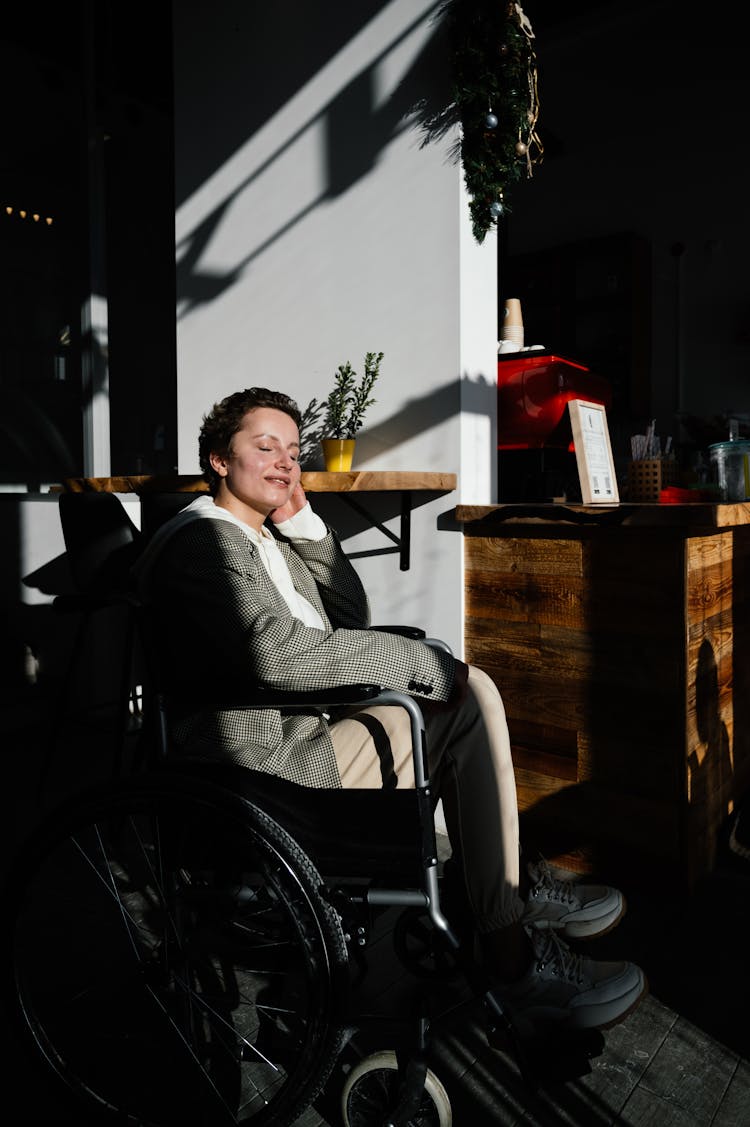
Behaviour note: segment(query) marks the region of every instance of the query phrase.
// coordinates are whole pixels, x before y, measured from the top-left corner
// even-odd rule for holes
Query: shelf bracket
[[[411,515],[411,491],[403,490],[401,494],[400,523],[400,535],[398,536],[383,524],[373,518],[371,514],[349,493],[340,492],[336,495],[343,501],[368,520],[372,527],[376,528],[397,546],[393,549],[384,549],[385,552],[398,550],[400,571],[408,571],[410,567]]]

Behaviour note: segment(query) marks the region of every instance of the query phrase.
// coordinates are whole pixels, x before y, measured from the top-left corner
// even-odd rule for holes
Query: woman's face
[[[260,407],[252,410],[244,416],[240,430],[231,438],[228,458],[211,453],[211,465],[222,479],[216,498],[217,502],[254,527],[259,529],[269,514],[286,503],[300,479],[299,454],[299,431],[293,419],[283,411],[271,408]]]

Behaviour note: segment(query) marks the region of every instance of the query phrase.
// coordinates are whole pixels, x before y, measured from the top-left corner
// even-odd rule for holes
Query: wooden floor
[[[570,1044],[550,1061],[540,1088],[533,1092],[522,1080],[512,1055],[489,1047],[482,1009],[454,982],[439,986],[430,1052],[431,1065],[450,1095],[454,1127],[489,1127],[518,1125],[600,1127],[617,1124],[632,1127],[750,1127],[750,867],[721,846],[716,869],[687,897],[673,888],[625,888],[629,912],[614,932],[579,948],[599,958],[632,958],[645,968],[651,991],[635,1012],[618,1026],[593,1038],[586,1051]],[[38,815],[33,791],[40,764],[34,742],[6,709],[3,742],[6,805],[4,858]],[[7,1122],[53,1122],[60,1127],[82,1127],[91,1122],[77,1107],[65,1108],[11,1044],[5,1048],[5,1095],[9,1109]],[[386,927],[368,952],[375,993],[398,1011],[416,985],[394,954],[391,934]],[[300,1119],[298,1127],[341,1127],[337,1107],[342,1071],[338,1069],[323,1098]]]

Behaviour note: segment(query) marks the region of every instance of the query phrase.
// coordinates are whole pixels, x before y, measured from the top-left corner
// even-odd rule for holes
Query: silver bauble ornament
[[[485,120],[485,124],[488,129],[495,129],[498,124],[498,117],[494,113],[490,111],[486,116]]]

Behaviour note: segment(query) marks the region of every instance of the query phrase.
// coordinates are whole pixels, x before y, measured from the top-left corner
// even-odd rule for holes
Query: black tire
[[[6,888],[8,919],[4,965],[10,1009],[19,1029],[58,1078],[91,1107],[141,1127],[172,1125],[290,1124],[315,1100],[333,1069],[345,1039],[341,1024],[348,981],[346,945],[339,919],[321,895],[321,878],[307,856],[279,825],[247,800],[204,781],[164,772],[77,797],[21,851]]]
[[[386,1050],[373,1053],[356,1064],[349,1073],[342,1092],[341,1108],[344,1127],[378,1127],[388,1121],[388,1113],[394,1110],[399,1080],[397,1057],[395,1051]],[[427,1069],[422,1097],[418,1111],[409,1121],[409,1127],[451,1127],[452,1121],[451,1105],[445,1088],[432,1070]]]

